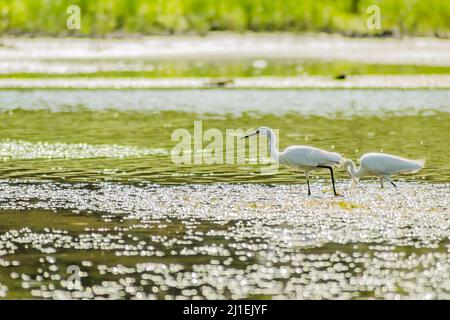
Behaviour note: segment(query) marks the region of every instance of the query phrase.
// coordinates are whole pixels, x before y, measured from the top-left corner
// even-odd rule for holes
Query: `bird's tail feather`
[[[418,159],[420,160],[415,160],[417,164],[418,163],[422,168],[425,164],[426,160],[424,159]]]
[[[345,159],[339,154],[334,152],[332,152],[332,159],[330,159],[330,165],[339,167],[342,166],[343,163]]]
[[[419,166],[419,168],[413,171],[411,171],[411,173],[415,173],[419,171],[424,167],[426,160],[424,159],[418,159],[420,160],[415,160],[415,161]]]

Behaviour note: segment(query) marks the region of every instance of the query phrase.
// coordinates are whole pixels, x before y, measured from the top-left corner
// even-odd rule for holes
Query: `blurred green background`
[[[234,31],[243,32],[247,31],[264,32],[284,31],[297,32],[334,32],[350,35],[420,35],[446,37],[450,36],[450,0],[435,0],[431,1],[417,0],[279,0],[125,0],[0,0],[0,33],[5,34],[25,34],[63,36],[68,34],[83,36],[100,36],[114,34],[166,34],[183,33],[204,34],[211,31]],[[70,30],[66,29],[67,7],[73,4],[79,5],[81,9],[81,30]],[[366,10],[372,3],[381,7],[382,30],[369,30],[366,25],[366,20],[369,15]]]

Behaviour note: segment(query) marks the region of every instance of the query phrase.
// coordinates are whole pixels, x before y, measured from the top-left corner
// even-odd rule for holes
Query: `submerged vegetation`
[[[341,1],[325,0],[318,1],[314,0],[229,0],[225,1],[191,0],[99,0],[95,1],[83,0],[62,0],[58,1],[38,0],[0,0],[0,32],[11,34],[64,35],[68,34],[98,36],[114,33],[160,34],[183,33],[197,33],[202,34],[212,31],[246,31],[265,32],[282,31],[301,32],[305,31],[322,32],[335,32],[353,35],[381,35],[398,34],[440,36],[448,36],[450,32],[450,2],[446,0],[436,0],[431,4],[426,1],[402,0],[345,0]],[[382,29],[369,30],[366,25],[367,7],[373,4],[377,5],[381,8]],[[67,30],[66,25],[68,5],[79,5],[81,12],[81,30]]]
[[[140,61],[141,70],[135,70],[133,61],[119,60],[115,68],[108,71],[100,61],[88,60],[84,62],[67,60],[63,61],[66,68],[61,72],[50,73],[52,64],[43,64],[41,72],[27,72],[33,67],[28,67],[22,72],[10,72],[0,73],[0,78],[49,78],[92,77],[115,78],[125,77],[148,78],[215,77],[248,77],[271,76],[303,76],[310,75],[314,76],[361,75],[426,74],[450,74],[450,66],[395,65],[391,64],[370,64],[346,61],[298,60],[290,59],[177,59],[169,59],[165,60],[156,60]],[[88,65],[97,71],[84,72],[83,67]],[[46,66],[49,71],[45,72]]]

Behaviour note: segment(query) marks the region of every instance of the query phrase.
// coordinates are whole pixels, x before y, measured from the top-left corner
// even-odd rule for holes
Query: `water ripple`
[[[399,188],[381,190],[377,184],[366,183],[356,188],[341,182],[337,186],[345,196],[335,198],[327,185],[314,185],[314,197],[306,197],[303,185],[234,185],[230,184],[166,186],[149,184],[129,185],[108,183],[78,184],[56,183],[31,183],[3,181],[0,185],[0,273],[5,281],[0,287],[0,295],[8,297],[8,287],[16,287],[23,297],[60,299],[103,298],[161,299],[286,298],[319,299],[366,297],[399,299],[404,298],[449,298],[450,281],[449,228],[450,204],[448,196],[449,184],[399,183]],[[66,269],[69,264],[79,269],[80,282],[75,287],[71,286]]]
[[[163,149],[148,149],[129,146],[111,145],[92,145],[84,143],[59,143],[37,142],[31,142],[19,140],[4,140],[0,142],[0,158],[7,159],[38,159],[42,158],[53,159],[65,159],[70,158],[74,159],[97,158],[114,158],[137,157],[160,154],[167,154],[167,151]]]

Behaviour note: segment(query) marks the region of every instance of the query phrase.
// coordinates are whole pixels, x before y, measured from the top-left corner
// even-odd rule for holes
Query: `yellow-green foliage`
[[[215,30],[248,31],[315,31],[338,32],[356,34],[369,34],[391,32],[419,35],[439,35],[448,36],[450,32],[450,0],[339,0],[163,0],[0,0],[0,32],[14,34],[31,33],[35,34],[64,35],[68,33],[86,35],[101,35],[120,32],[150,34],[181,33],[204,33]],[[82,16],[82,31],[75,31],[66,29],[67,7],[73,4],[80,5]],[[367,8],[370,4],[377,4],[381,7],[382,30],[368,30],[366,26]]]
[[[338,201],[337,203],[341,209],[350,210],[355,209],[361,207],[358,204],[350,202],[342,201]]]

